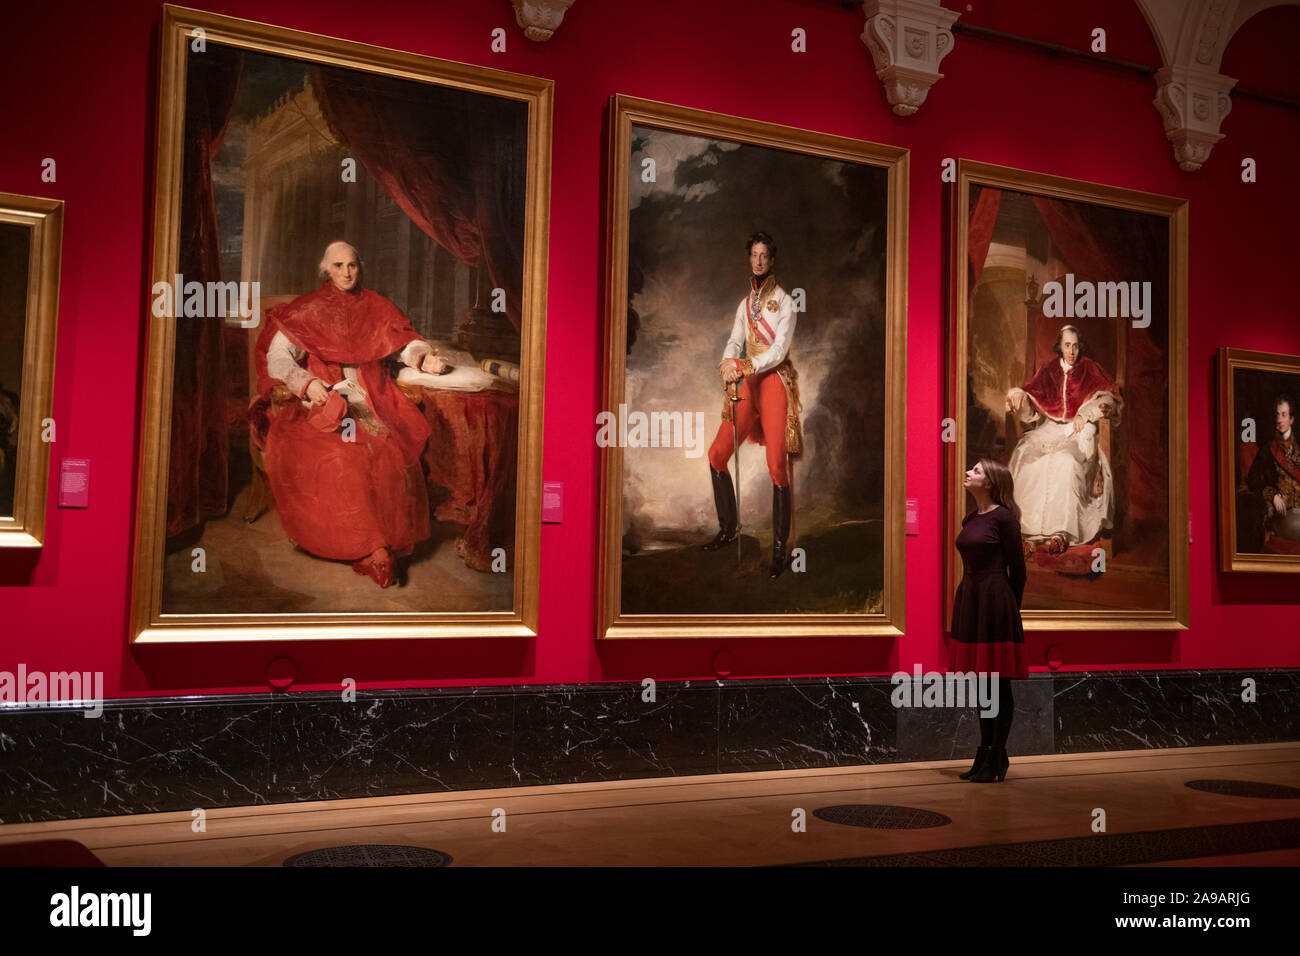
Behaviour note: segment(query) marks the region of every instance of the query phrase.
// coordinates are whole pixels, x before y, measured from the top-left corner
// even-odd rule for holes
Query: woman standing
[[[977,510],[966,516],[956,542],[963,563],[963,577],[954,598],[949,664],[952,673],[973,672],[997,681],[997,715],[979,718],[981,742],[971,769],[960,777],[977,782],[1002,781],[1009,765],[1005,749],[1014,711],[1011,680],[1028,678],[1020,608],[1027,576],[1022,546],[1019,516],[1010,471],[1000,463],[984,458],[965,474],[963,485],[976,501]]]

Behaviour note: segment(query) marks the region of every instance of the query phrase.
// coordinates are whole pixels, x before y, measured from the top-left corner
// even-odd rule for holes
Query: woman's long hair
[[[1018,522],[1021,517],[1020,510],[1015,500],[1013,478],[1008,468],[1000,463],[988,458],[981,458],[979,462],[988,481],[990,496],[995,503],[1006,507],[1014,513]]]

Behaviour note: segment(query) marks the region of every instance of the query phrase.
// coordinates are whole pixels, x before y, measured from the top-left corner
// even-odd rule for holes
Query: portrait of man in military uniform
[[[889,148],[840,140],[833,156],[633,123],[627,143],[627,309],[616,319],[623,369],[606,408],[651,421],[650,440],[621,446],[620,536],[606,538],[605,567],[618,560],[620,613],[627,615],[695,615],[884,614],[886,581],[888,332],[902,311],[889,296],[891,163],[868,159]],[[691,448],[654,431],[654,420],[702,422],[703,432]],[[863,161],[845,159],[858,148]]]
[[[1296,433],[1295,399],[1293,392],[1276,392],[1268,404],[1269,416],[1255,421],[1256,439],[1238,496],[1237,550],[1266,554],[1300,555],[1300,437]]]
[[[1256,456],[1255,465],[1247,481],[1248,486],[1257,491],[1264,503],[1266,545],[1270,537],[1279,537],[1289,544],[1300,544],[1300,444],[1295,433],[1294,399],[1288,394],[1279,394],[1273,401],[1275,431],[1261,454]]]
[[[750,290],[738,304],[732,331],[717,370],[728,392],[723,404],[722,422],[709,450],[710,473],[719,524],[718,533],[703,549],[713,552],[735,541],[738,533],[735,494],[727,464],[738,444],[747,440],[765,447],[768,471],[772,481],[772,559],[768,576],[775,580],[787,566],[792,503],[790,473],[802,447],[799,413],[800,409],[797,375],[790,354],[796,321],[792,298],[777,282],[774,272],[777,245],[766,232],[756,232],[747,239]]]

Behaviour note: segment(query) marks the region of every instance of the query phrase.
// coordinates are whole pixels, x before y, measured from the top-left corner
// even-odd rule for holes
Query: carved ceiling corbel
[[[543,42],[551,38],[559,27],[568,9],[574,4],[577,0],[510,0],[515,10],[517,22],[528,39],[539,42]]]
[[[866,21],[861,39],[871,52],[877,76],[884,86],[887,99],[894,113],[903,117],[915,114],[927,97],[929,89],[944,75],[938,71],[939,63],[953,47],[954,37],[949,28],[960,14],[940,7],[939,0],[865,0],[863,5]]]
[[[1297,5],[1297,0],[1136,0],[1157,42],[1163,65],[1156,73],[1157,93],[1153,103],[1160,115],[1179,168],[1192,173],[1203,166],[1215,144],[1225,137],[1220,128],[1232,105],[1229,93],[1238,81],[1219,72],[1224,50],[1239,27],[1258,12],[1274,6]]]

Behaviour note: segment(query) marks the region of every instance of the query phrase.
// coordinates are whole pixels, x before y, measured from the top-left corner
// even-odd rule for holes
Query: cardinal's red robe
[[[326,430],[309,419],[308,410],[296,401],[281,409],[270,423],[264,443],[264,463],[280,518],[288,536],[306,551],[325,558],[355,560],[386,546],[402,554],[429,535],[428,494],[419,458],[431,431],[421,411],[398,390],[383,361],[420,337],[399,310],[383,296],[367,289],[346,293],[327,281],[321,288],[269,311],[257,344],[256,355],[259,389],[264,399],[279,381],[269,376],[266,353],[277,331],[306,353],[305,368],[328,387],[343,380],[343,365],[355,365],[370,413],[367,427],[356,421],[353,441],[345,441],[341,429]]]
[[[1033,378],[1022,387],[1040,413],[1061,422],[1072,420],[1078,413],[1081,406],[1100,392],[1109,392],[1118,397],[1119,387],[1101,366],[1083,355],[1068,371],[1062,368],[1061,360],[1055,359],[1040,368]]]

